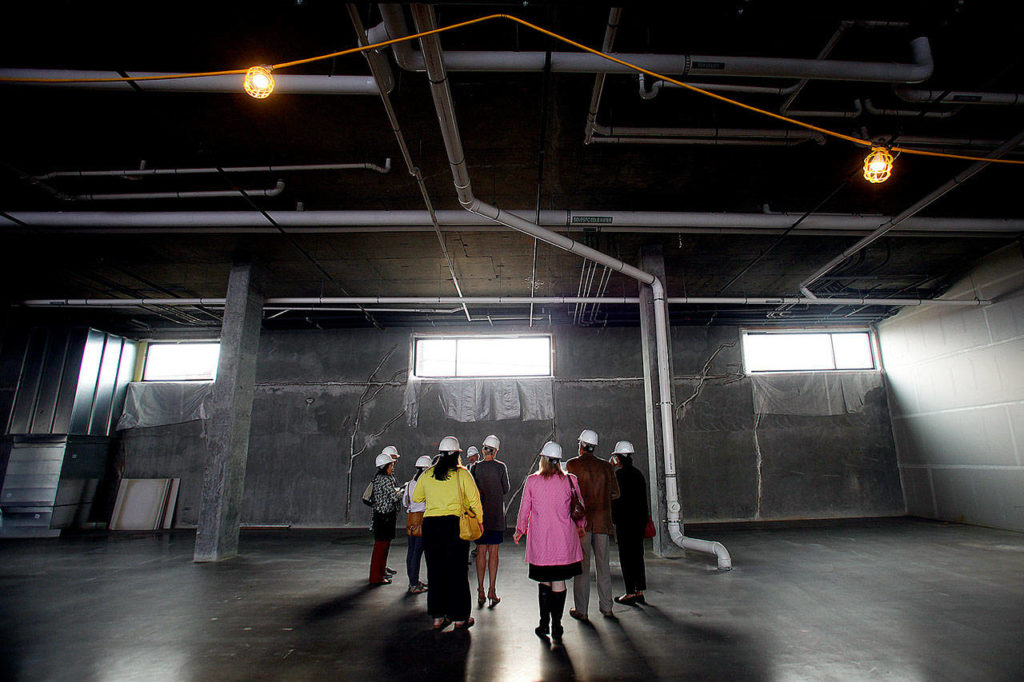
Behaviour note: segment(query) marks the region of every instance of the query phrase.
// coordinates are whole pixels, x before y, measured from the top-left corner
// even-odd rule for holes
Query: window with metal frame
[[[414,376],[418,378],[491,377],[524,377],[551,376],[553,363],[552,340],[551,335],[525,335],[521,336],[435,336],[413,337]]]
[[[219,358],[219,343],[213,342],[201,343],[150,343],[147,348],[142,381],[212,381],[216,376]]]
[[[820,331],[819,332],[795,331],[744,331],[742,335],[742,347],[744,370],[747,374],[770,372],[843,371],[871,371],[877,368],[870,332],[866,330]]]

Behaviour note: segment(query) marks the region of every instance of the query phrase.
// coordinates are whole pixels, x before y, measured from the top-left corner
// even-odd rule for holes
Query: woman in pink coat
[[[527,535],[526,560],[529,565],[529,578],[539,583],[538,594],[540,613],[540,624],[534,631],[544,639],[550,633],[555,643],[561,643],[563,631],[561,622],[566,596],[565,580],[581,574],[583,557],[580,540],[584,528],[570,518],[571,490],[582,500],[576,477],[563,471],[561,465],[562,452],[559,445],[549,440],[542,449],[538,472],[529,476],[524,487],[514,540],[517,544],[523,535]]]

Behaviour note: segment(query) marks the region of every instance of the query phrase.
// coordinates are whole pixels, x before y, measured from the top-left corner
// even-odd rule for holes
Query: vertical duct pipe
[[[652,275],[626,263],[484,202],[473,196],[438,37],[434,34],[421,38],[422,51],[436,109],[460,204],[469,211],[486,217],[559,248],[596,262],[652,287],[655,315],[659,393],[666,478],[667,523],[672,541],[682,548],[716,555],[719,570],[731,570],[731,556],[721,543],[687,538],[683,532],[675,473],[674,417],[670,391],[671,378],[669,369],[667,300],[662,282]],[[418,33],[433,30],[436,26],[432,9],[428,5],[414,4],[412,10]]]

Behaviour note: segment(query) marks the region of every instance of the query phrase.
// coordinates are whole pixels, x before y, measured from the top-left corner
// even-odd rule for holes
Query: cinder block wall
[[[1020,244],[1013,244],[984,259],[943,298],[996,300],[992,306],[974,308],[930,307],[907,309],[879,326],[879,337],[887,377],[900,470],[909,514],[932,518],[1024,531],[1024,282],[1024,260]]]
[[[437,395],[428,391],[421,400],[417,427],[410,427],[402,416],[411,329],[265,332],[261,338],[243,514],[243,522],[307,527],[366,526],[370,516],[358,498],[373,473],[373,458],[385,444],[395,443],[403,454],[397,470],[401,481],[410,477],[416,456],[433,453],[441,436],[454,433],[466,447],[495,432],[502,440],[501,459],[507,463],[514,491],[520,487],[544,441],[553,438],[571,453],[582,428],[597,429],[601,439],[600,456],[607,457],[616,439],[630,440],[638,447],[637,466],[648,472],[640,329],[594,329],[560,326],[540,329],[555,335],[554,420],[460,423],[445,419]],[[903,504],[884,390],[870,394],[865,411],[850,415],[808,417],[754,414],[750,380],[742,376],[737,327],[677,327],[672,329],[677,401],[690,400],[677,414],[677,463],[685,521],[717,521],[902,515]],[[178,524],[196,524],[205,450],[202,421],[124,431],[125,477],[182,477]],[[357,409],[368,379],[378,364],[373,379],[389,383]],[[519,501],[515,497],[506,518],[513,524]]]

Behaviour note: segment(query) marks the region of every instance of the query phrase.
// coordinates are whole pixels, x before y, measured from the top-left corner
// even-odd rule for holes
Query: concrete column
[[[207,446],[208,458],[204,474],[194,558],[196,562],[220,561],[237,555],[240,518],[247,458],[254,390],[256,358],[261,327],[263,302],[262,269],[252,262],[233,265],[230,275],[221,338],[219,367],[213,390],[212,410],[208,431]]]
[[[652,291],[649,286],[640,286],[640,313],[648,448],[650,507],[658,532],[653,541],[654,552],[660,556],[681,556],[683,551],[670,540],[666,522],[667,515],[664,470],[664,452],[659,405],[659,393],[654,311]],[[661,245],[642,246],[640,269],[653,275],[665,282],[665,267]],[[670,386],[673,405],[675,401],[674,387]],[[675,375],[670,365],[670,377]],[[670,364],[672,356],[670,347],[669,352]]]

